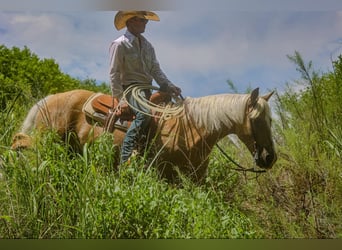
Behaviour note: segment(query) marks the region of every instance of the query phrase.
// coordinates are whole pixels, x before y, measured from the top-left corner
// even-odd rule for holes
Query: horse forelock
[[[271,118],[271,113],[270,108],[267,101],[262,98],[259,98],[257,103],[249,115],[249,116],[251,119],[255,119],[262,115],[264,115],[264,117],[262,118],[269,120],[270,116]]]
[[[249,95],[233,94],[223,94],[219,95],[215,95],[196,98],[187,98],[185,103],[187,112],[192,119],[196,126],[200,128],[205,128],[209,132],[219,131],[225,128],[231,129],[233,125],[237,123],[242,124],[245,118],[246,107]]]

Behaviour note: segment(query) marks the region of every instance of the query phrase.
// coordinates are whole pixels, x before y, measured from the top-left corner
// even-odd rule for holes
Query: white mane
[[[219,95],[215,95],[197,98],[187,98],[185,102],[187,111],[190,116],[197,126],[201,128],[205,128],[209,133],[214,131],[218,131],[226,127],[231,129],[233,125],[237,123],[242,124],[245,116],[245,112],[247,101],[250,95],[232,94],[221,94]]]

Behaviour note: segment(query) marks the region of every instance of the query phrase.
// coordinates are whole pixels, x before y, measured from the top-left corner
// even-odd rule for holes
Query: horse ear
[[[253,90],[250,96],[250,103],[251,107],[254,107],[256,104],[258,100],[259,92],[259,88],[257,88]]]
[[[265,95],[260,98],[262,98],[267,101],[271,98],[270,97],[274,94],[274,91],[270,92],[270,93]]]

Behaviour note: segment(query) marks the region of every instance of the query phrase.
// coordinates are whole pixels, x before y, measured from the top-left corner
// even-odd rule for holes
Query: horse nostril
[[[259,165],[264,168],[271,168],[276,159],[276,155],[272,152],[270,153],[264,148],[261,152],[260,156]]]
[[[272,165],[277,161],[277,155],[278,154],[274,153],[272,155],[272,163],[271,161]]]
[[[270,155],[270,154],[266,156],[266,162],[268,165],[272,163],[273,159],[273,155]]]
[[[271,168],[277,159],[277,158],[276,154],[272,153],[270,153],[266,155],[265,160],[266,163],[269,168]]]

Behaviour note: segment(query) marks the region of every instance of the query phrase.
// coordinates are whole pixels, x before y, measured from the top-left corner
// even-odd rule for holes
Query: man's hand
[[[168,92],[170,92],[170,93],[175,95],[176,96],[182,95],[181,94],[181,89],[173,84],[169,84],[168,88]]]
[[[118,116],[122,116],[120,115],[126,114],[130,112],[130,108],[126,101],[122,100],[121,99],[116,110],[116,115]]]

